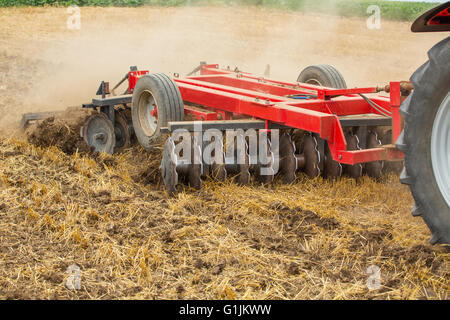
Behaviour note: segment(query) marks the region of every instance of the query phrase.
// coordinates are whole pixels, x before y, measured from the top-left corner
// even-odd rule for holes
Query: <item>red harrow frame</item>
[[[174,78],[180,91],[183,101],[203,106],[202,109],[185,106],[184,113],[193,115],[196,119],[204,121],[215,120],[230,120],[244,116],[265,121],[265,129],[270,129],[272,123],[315,133],[327,142],[333,159],[339,163],[351,165],[375,161],[404,159],[402,152],[396,149],[394,145],[402,129],[399,107],[401,103],[401,91],[406,91],[408,86],[407,82],[391,82],[389,86],[381,88],[377,87],[342,89],[336,89],[295,82],[285,82],[256,76],[236,70],[222,69],[216,64],[201,64],[200,69],[200,75],[183,78]],[[392,143],[381,147],[359,150],[348,150],[343,128],[352,126],[364,127],[381,126],[392,126]],[[390,97],[376,96],[369,98],[360,95],[376,93],[382,91],[390,91]]]

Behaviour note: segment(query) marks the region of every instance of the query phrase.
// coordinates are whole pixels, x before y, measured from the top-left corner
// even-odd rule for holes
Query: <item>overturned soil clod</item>
[[[72,154],[76,152],[81,153],[88,153],[91,151],[89,147],[80,136],[80,130],[83,124],[83,118],[79,118],[72,121],[66,121],[50,117],[40,122],[35,126],[30,128],[27,134],[28,141],[36,146],[43,147],[55,146],[67,154]]]

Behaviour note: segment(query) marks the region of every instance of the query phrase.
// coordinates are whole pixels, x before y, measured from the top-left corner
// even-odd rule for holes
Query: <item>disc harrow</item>
[[[219,181],[231,180],[240,185],[248,185],[253,181],[263,184],[270,184],[278,175],[283,183],[294,183],[299,175],[303,174],[312,179],[319,177],[335,180],[344,175],[357,180],[364,174],[380,180],[383,171],[395,170],[397,164],[401,166],[404,154],[392,144],[398,137],[402,124],[398,110],[400,103],[404,98],[406,82],[392,82],[386,86],[347,89],[345,81],[340,72],[330,65],[316,65],[305,68],[300,74],[296,82],[286,82],[252,75],[235,68],[220,69],[218,65],[202,63],[184,78],[175,73],[172,78],[164,74],[155,74],[132,67],[128,73],[110,91],[108,82],[102,81],[97,91],[99,97],[82,106],[93,111],[86,119],[80,133],[93,152],[120,152],[130,146],[135,139],[149,152],[163,141],[163,134],[170,134],[165,142],[160,168],[161,177],[167,192],[172,195],[178,192],[181,184],[200,190],[203,178]],[[23,115],[22,124],[45,118],[49,113]],[[114,94],[127,79],[129,84],[122,95]],[[382,95],[383,91],[389,93],[389,97]]]

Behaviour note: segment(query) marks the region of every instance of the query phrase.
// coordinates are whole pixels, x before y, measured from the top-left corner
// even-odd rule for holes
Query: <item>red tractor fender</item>
[[[446,31],[450,31],[450,0],[426,12],[416,19],[411,28],[412,32],[429,32]]]

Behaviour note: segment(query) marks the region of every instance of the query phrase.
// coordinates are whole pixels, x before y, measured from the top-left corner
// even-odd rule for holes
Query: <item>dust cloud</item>
[[[356,18],[352,19],[313,14],[297,13],[259,8],[212,7],[146,8],[81,8],[81,30],[68,30],[65,24],[69,15],[64,8],[34,8],[0,9],[1,36],[0,45],[0,126],[4,129],[18,123],[22,112],[57,110],[87,102],[94,96],[99,83],[103,80],[115,83],[134,65],[155,72],[186,74],[202,61],[238,68],[262,76],[267,64],[271,67],[271,77],[287,80],[295,80],[302,69],[311,64],[326,63],[334,65],[341,71],[350,87],[383,84],[391,80],[407,80],[412,72],[426,60],[426,51],[445,36],[441,34],[411,34],[408,23],[383,21],[380,30],[367,30],[365,19]]]

